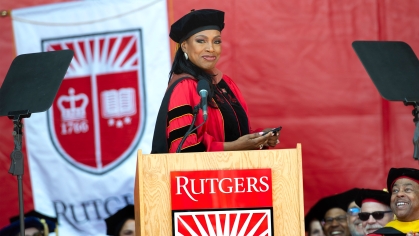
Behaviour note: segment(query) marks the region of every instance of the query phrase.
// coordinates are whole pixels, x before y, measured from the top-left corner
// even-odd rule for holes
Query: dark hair
[[[134,220],[136,219],[129,217],[127,217],[120,221],[115,229],[114,236],[119,236],[122,229],[124,225],[127,221],[131,219]]]
[[[195,79],[200,80],[207,80],[210,86],[210,91],[208,91],[208,105],[213,106],[214,108],[215,104],[212,101],[213,96],[215,87],[213,83],[213,76],[215,75],[212,75],[206,72],[185,58],[183,52],[179,45],[179,47],[175,55],[175,56],[169,75],[169,81],[173,74],[177,74],[186,73],[192,75]]]

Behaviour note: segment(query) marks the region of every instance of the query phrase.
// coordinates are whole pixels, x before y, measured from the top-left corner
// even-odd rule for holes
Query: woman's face
[[[321,226],[320,221],[316,220],[312,220],[310,223],[310,227],[309,236],[324,236],[323,230]]]
[[[38,229],[34,227],[29,227],[31,228],[26,228],[24,232],[25,236],[39,236],[43,235],[43,232],[42,232]],[[18,236],[21,234],[19,232]]]
[[[206,30],[197,33],[193,35],[183,42],[182,41],[181,47],[183,51],[188,54],[188,57],[191,62],[200,68],[206,71],[211,70],[214,68],[220,57],[221,51],[221,35],[220,31],[216,30]]]
[[[134,236],[135,234],[135,220],[131,219],[128,219],[124,224],[119,234],[119,236]]]

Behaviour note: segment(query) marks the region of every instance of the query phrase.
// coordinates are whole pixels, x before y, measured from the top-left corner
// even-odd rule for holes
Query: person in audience
[[[306,235],[309,236],[325,236],[321,223],[322,218],[323,220],[323,215],[321,215],[322,211],[322,209],[325,205],[324,198],[323,198],[313,205],[307,213],[305,217],[305,227]]]
[[[323,227],[323,231],[325,236],[351,236],[349,225],[349,216],[347,212],[349,206],[351,202],[353,202],[359,190],[358,188],[355,188],[344,192],[323,198],[317,203],[319,206],[315,208],[316,213],[314,214],[315,218],[320,219]]]
[[[356,198],[355,201],[357,205],[361,206],[361,212],[357,214],[359,218],[362,222],[362,227],[365,234],[370,234],[379,229],[383,227],[388,223],[393,220],[393,213],[390,207],[390,199],[391,195],[387,191],[370,189],[361,189],[360,192]]]
[[[419,231],[419,170],[411,168],[391,168],[388,174],[387,181],[387,187],[389,190],[391,195],[390,202],[390,206],[396,217],[396,219],[388,223],[382,228],[374,232],[375,235],[418,235]]]
[[[224,12],[213,9],[201,9],[191,11],[172,24],[169,36],[178,46],[169,76],[169,84],[162,102],[156,122],[151,153],[196,152],[245,150],[262,149],[276,146],[279,142],[279,132],[268,132],[262,136],[263,132],[254,132],[250,127],[247,105],[238,87],[231,78],[215,67],[220,58],[222,50],[222,37],[221,32],[224,27]],[[198,92],[198,88],[200,93],[205,89],[207,96],[203,98],[208,103],[207,112],[201,112],[204,105]],[[268,128],[262,131],[268,131],[273,129]]]
[[[117,212],[106,219],[105,220],[107,231],[106,230],[107,235],[116,236],[132,236],[136,235],[135,232],[135,216],[134,205],[130,204],[123,208],[117,211]]]
[[[311,236],[325,236],[321,225],[320,221],[316,219],[314,219],[310,221],[309,231],[308,235]]]
[[[25,236],[47,236],[51,233],[56,232],[54,234],[58,236],[57,221],[58,223],[57,218],[47,216],[34,210],[27,212],[24,216],[24,222]],[[10,218],[10,225],[7,226],[0,230],[0,236],[20,236],[20,224],[19,215]]]
[[[362,221],[359,219],[358,214],[360,211],[360,207],[355,203],[355,199],[353,199],[353,200],[349,205],[347,210],[348,220],[348,225],[351,235],[352,236],[363,236],[365,235],[363,230],[362,227]]]

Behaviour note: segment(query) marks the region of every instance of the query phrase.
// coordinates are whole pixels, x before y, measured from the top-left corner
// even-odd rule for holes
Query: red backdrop
[[[346,190],[353,187],[384,188],[388,170],[392,167],[408,167],[419,168],[419,163],[412,158],[413,148],[412,141],[414,126],[411,113],[412,107],[406,107],[400,102],[387,102],[381,98],[350,45],[355,40],[396,40],[406,42],[419,54],[419,2],[414,0],[399,1],[383,0],[370,1],[358,0],[329,1],[283,0],[229,0],[200,1],[196,0],[168,0],[169,23],[173,22],[192,9],[215,8],[226,12],[226,26],[223,32],[223,55],[218,67],[234,79],[241,89],[248,103],[253,127],[270,127],[283,126],[279,148],[294,148],[297,143],[302,143],[303,151],[304,198],[306,211],[321,197]],[[0,117],[0,176],[1,182],[0,227],[7,224],[7,218],[18,213],[17,189],[16,178],[7,173],[10,163],[9,155],[13,149],[12,122],[4,117]],[[12,30],[10,17],[1,17],[0,25],[0,81],[4,80],[8,67],[15,56]],[[48,3],[63,2],[59,0],[22,0],[1,2],[0,9],[12,9]],[[24,179],[25,209],[33,208],[27,161]]]

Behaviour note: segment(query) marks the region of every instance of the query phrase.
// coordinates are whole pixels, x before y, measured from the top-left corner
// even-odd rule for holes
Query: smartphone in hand
[[[278,127],[273,129],[269,131],[264,132],[262,135],[263,136],[270,132],[273,132],[274,135],[276,135],[278,131],[279,132],[282,128],[282,126],[280,126]]]

